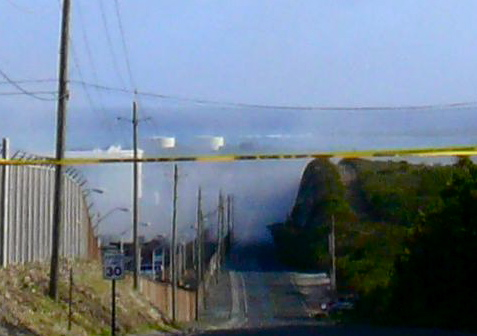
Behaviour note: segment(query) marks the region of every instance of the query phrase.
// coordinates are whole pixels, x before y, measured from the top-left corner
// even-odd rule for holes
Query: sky
[[[176,1],[74,0],[72,18],[72,47],[70,70],[71,79],[165,95],[256,104],[304,106],[372,106],[436,104],[474,101],[477,76],[475,57],[477,46],[476,2],[472,0],[371,1],[281,0]],[[0,5],[0,68],[15,80],[45,80],[57,78],[60,8],[58,0],[1,0]],[[99,122],[105,132],[115,139],[127,131],[114,121],[116,115],[129,115],[132,94],[121,94],[89,88],[87,93],[80,84],[72,84],[70,105],[71,131],[85,123],[88,127]],[[44,124],[45,132],[35,131],[41,142],[54,142],[55,104],[17,96],[1,96],[0,106],[9,116],[4,122],[7,130],[34,129],[40,119]],[[143,114],[155,114],[158,109],[181,107],[191,111],[198,107],[193,104],[179,104],[175,101],[142,97]],[[56,82],[23,85],[30,90],[56,90]],[[115,3],[118,4],[126,48],[123,44]],[[95,122],[82,119],[89,111],[95,116]],[[16,90],[3,84],[0,89],[8,92]],[[132,73],[132,81],[128,74],[128,62]],[[154,124],[162,124],[159,116]]]
[[[134,89],[163,97],[139,95],[140,117],[150,119],[141,123],[140,146],[155,150],[150,138],[159,135],[175,136],[184,148],[193,148],[200,135],[224,135],[231,151],[303,151],[475,144],[477,139],[473,133],[477,124],[475,109],[424,111],[312,111],[229,107],[191,102],[186,99],[196,99],[253,104],[297,106],[402,106],[476,101],[477,75],[477,2],[473,0],[367,0],[357,1],[335,0],[229,0],[179,1],[73,0],[70,69],[71,77],[67,149],[89,149],[117,144],[130,148],[130,124],[117,120],[118,116],[129,118]],[[60,15],[60,0],[0,0],[0,69],[14,81],[40,80],[40,83],[20,83],[24,89],[31,91],[56,91]],[[13,148],[45,153],[53,152],[55,137],[56,103],[21,95],[1,95],[18,91],[0,77],[0,135],[10,137]],[[243,179],[248,194],[257,193],[255,204],[268,200],[261,210],[263,221],[273,221],[284,217],[292,204],[297,182],[306,162],[298,162],[291,167],[278,169],[273,178],[282,180],[287,192],[274,193],[274,183],[261,185],[254,179],[264,180],[273,165],[263,170],[252,167],[234,172]],[[80,85],[79,81],[129,90],[125,93]],[[227,180],[226,169],[198,168]],[[273,217],[262,215],[278,204],[283,204]],[[201,182],[198,178],[192,185],[195,189]],[[155,188],[168,192],[167,185]],[[54,99],[48,93],[41,98]]]

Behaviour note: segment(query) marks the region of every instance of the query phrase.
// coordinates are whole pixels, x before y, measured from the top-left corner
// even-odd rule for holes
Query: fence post
[[[1,179],[0,186],[1,184],[0,216],[0,262],[2,267],[6,266],[8,262],[8,255],[9,239],[8,234],[9,230],[8,211],[9,185],[9,168],[7,165],[3,165],[1,172]],[[9,159],[9,141],[6,137],[2,141],[2,159]]]

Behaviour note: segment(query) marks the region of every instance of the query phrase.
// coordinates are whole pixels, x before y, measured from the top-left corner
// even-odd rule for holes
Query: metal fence
[[[0,170],[0,266],[11,264],[46,260],[50,258],[51,250],[53,219],[54,166],[46,166],[20,165],[15,166],[1,165]],[[82,187],[84,183],[79,178],[79,173],[70,168],[63,176],[64,192],[61,233],[60,254],[65,257],[76,258],[85,258],[91,255],[91,245],[95,239],[91,239],[92,233],[89,213]],[[8,158],[8,141],[4,140],[2,150],[3,158]],[[27,157],[24,153],[17,152],[14,157],[18,158]]]

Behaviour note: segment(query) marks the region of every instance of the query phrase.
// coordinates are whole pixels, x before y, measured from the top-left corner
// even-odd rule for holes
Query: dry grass
[[[34,335],[46,335],[50,336],[59,335],[109,335],[111,312],[111,282],[102,279],[101,265],[96,262],[77,262],[71,263],[63,262],[60,274],[59,298],[58,302],[52,301],[46,294],[48,286],[48,265],[42,264],[32,264],[10,267],[6,269],[0,269],[0,336],[2,333],[2,326],[24,331]],[[119,330],[119,334],[138,332],[148,329],[166,330],[170,329],[162,315],[139,294],[133,291],[130,279],[117,282],[117,323]],[[69,269],[73,265],[74,276],[72,331],[68,331],[68,303]]]

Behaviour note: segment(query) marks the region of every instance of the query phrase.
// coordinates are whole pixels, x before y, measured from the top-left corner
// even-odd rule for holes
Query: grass
[[[25,265],[12,266],[5,269],[0,269],[0,325],[18,328],[23,331],[28,331],[34,335],[46,335],[50,336],[63,335],[110,335],[111,303],[111,282],[102,279],[101,265],[97,262],[69,262],[63,261],[60,272],[59,299],[56,303],[46,295],[48,286],[48,270],[45,264],[33,263]],[[161,314],[143,297],[132,289],[132,283],[130,279],[117,282],[117,323],[119,335],[139,332],[147,330],[156,330],[171,331],[172,328]],[[68,314],[69,270],[72,266],[74,272],[72,330],[68,332]]]

